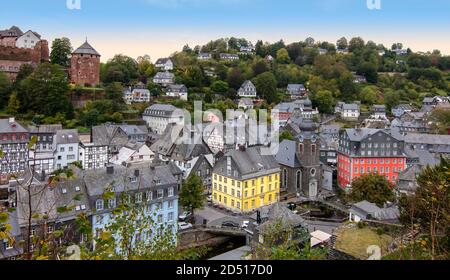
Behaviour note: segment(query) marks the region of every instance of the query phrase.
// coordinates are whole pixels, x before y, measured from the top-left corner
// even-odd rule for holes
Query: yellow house
[[[213,171],[212,189],[213,203],[236,212],[249,212],[264,206],[273,204],[279,201],[280,187],[280,168],[274,157],[270,155],[261,155],[259,146],[246,149],[234,150],[229,152],[221,158],[216,164]]]

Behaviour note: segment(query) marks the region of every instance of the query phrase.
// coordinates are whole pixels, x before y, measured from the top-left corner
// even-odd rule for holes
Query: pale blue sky
[[[334,42],[342,36],[361,36],[389,46],[394,42],[399,41],[415,50],[425,50],[439,49],[450,55],[450,0],[381,0],[381,10],[368,10],[365,0],[81,0],[81,10],[69,10],[66,6],[66,0],[2,0],[0,15],[0,30],[15,24],[25,30],[31,29],[38,32],[51,41],[54,37],[68,36],[76,48],[87,37],[94,47],[103,54],[104,60],[119,52],[135,57],[148,53],[153,59],[162,56],[166,56],[179,49],[187,42],[191,45],[203,44],[212,39],[234,36],[247,38],[255,42],[258,38],[267,41],[274,41],[282,38],[287,42],[299,41],[311,35],[317,40]]]

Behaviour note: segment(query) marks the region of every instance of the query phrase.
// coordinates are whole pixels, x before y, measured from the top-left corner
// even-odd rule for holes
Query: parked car
[[[239,228],[239,224],[235,222],[231,221],[227,221],[222,223],[222,227],[237,228]]]
[[[184,211],[180,216],[179,214],[179,220],[183,222],[190,218],[192,215],[193,214],[188,211]]]
[[[248,228],[250,221],[243,221],[241,227],[243,229],[244,229]]]
[[[288,207],[291,211],[294,211],[297,207],[298,206],[294,203],[290,203],[289,202]]]
[[[208,202],[211,203],[212,203],[213,199],[212,201],[212,195],[209,195],[207,199]]]
[[[178,223],[178,225],[179,229],[183,231],[183,230],[187,230],[193,228],[193,225],[189,223],[183,222],[182,222]]]

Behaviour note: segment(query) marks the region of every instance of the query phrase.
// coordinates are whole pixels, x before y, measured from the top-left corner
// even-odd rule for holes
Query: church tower
[[[297,177],[301,178],[301,192],[308,197],[317,197],[319,187],[321,183],[321,177],[320,148],[320,139],[317,133],[318,125],[310,119],[304,119],[300,125],[300,133],[297,139],[297,145],[296,150],[297,158],[299,159],[301,168],[297,173]]]
[[[71,63],[70,78],[71,83],[84,86],[94,86],[100,83],[100,59],[101,55],[86,41],[86,42],[72,53]]]

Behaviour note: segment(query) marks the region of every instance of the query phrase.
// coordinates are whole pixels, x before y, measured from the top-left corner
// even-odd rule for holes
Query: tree
[[[377,92],[373,87],[368,86],[364,88],[363,89],[360,94],[361,95],[361,99],[365,104],[372,105],[376,103],[379,99]]]
[[[288,51],[287,52],[286,48],[282,48],[278,50],[276,54],[277,62],[284,64],[287,64],[291,62],[291,60]]]
[[[115,82],[106,86],[105,90],[106,96],[107,99],[114,100],[114,101],[119,103],[123,103],[123,87],[120,82]]]
[[[4,72],[0,71],[0,109],[4,107],[5,104],[7,104],[7,102],[9,95],[10,91],[11,83],[9,79]]]
[[[378,174],[367,174],[369,175],[362,176],[355,179],[352,184],[352,191],[350,196],[353,201],[358,202],[365,200],[376,204],[382,208],[386,202],[390,201],[394,201],[395,197],[393,190],[394,186],[383,176]]]
[[[259,95],[266,100],[269,104],[274,102],[278,100],[277,93],[277,81],[274,75],[270,72],[266,72],[264,73],[259,75],[254,78],[253,81]]]
[[[194,174],[190,175],[183,185],[179,195],[180,199],[180,203],[185,209],[189,209],[193,215],[195,210],[203,207],[206,201],[205,190],[201,177],[198,176]]]
[[[50,59],[52,64],[57,64],[61,66],[66,68],[70,67],[70,60],[71,54],[73,49],[69,38],[64,37],[62,38],[56,38],[52,43],[52,50],[50,55]]]
[[[13,92],[10,96],[8,103],[7,109],[7,113],[14,116],[15,115],[19,112],[20,107],[20,103],[18,99],[17,94],[16,92]]]
[[[349,43],[349,47],[348,47],[350,52],[353,52],[361,50],[365,47],[365,43],[363,39],[360,37],[354,37],[356,38],[352,38]]]
[[[400,205],[401,219],[402,223],[406,225],[418,225],[420,230],[427,235],[430,240],[429,249],[430,259],[448,259],[449,255],[448,238],[450,231],[450,165],[448,160],[442,158],[440,164],[433,167],[427,166],[417,178],[418,187],[414,195],[410,197],[402,196]]]
[[[311,99],[314,105],[318,107],[320,112],[328,114],[332,114],[333,110],[334,100],[332,92],[328,90],[320,90],[316,93],[312,93]]]
[[[362,75],[366,77],[367,82],[372,83],[374,84],[378,82],[378,68],[376,64],[368,62],[363,62],[365,63],[360,64],[358,68],[357,73],[358,75]]]
[[[340,38],[337,42],[337,48],[343,50],[343,49],[347,49],[348,47],[348,42],[346,38],[344,37]]]
[[[285,140],[289,140],[293,141],[294,139],[293,135],[289,132],[289,131],[285,130],[280,134],[279,141],[281,142]]]
[[[392,46],[392,50],[399,50],[403,49],[403,44],[401,43],[394,43]]]
[[[132,79],[137,79],[139,75],[138,70],[138,65],[137,61],[130,57],[123,55],[116,55],[104,65],[104,68],[102,72],[102,81],[106,83],[119,82],[126,84],[130,83]]]
[[[210,87],[212,91],[216,93],[220,93],[223,94],[227,92],[229,88],[228,83],[227,83],[223,81],[215,81]]]
[[[189,65],[191,66],[187,66],[187,67],[183,74],[183,78],[184,84],[188,87],[199,87],[203,86],[204,80],[204,75],[202,70],[199,66],[195,65]]]
[[[33,73],[33,74],[21,82],[21,90],[18,95],[21,106],[21,111],[30,111],[48,116],[53,116],[60,112],[64,113],[67,118],[72,118],[73,114],[73,107],[68,95],[69,88],[66,74],[60,66],[47,63],[43,63],[38,66]]]
[[[227,81],[230,87],[236,89],[234,90],[238,90],[241,86],[242,84],[245,80],[245,78],[241,70],[240,69],[235,67],[230,70],[228,74]]]
[[[265,60],[256,60],[258,61],[254,62],[252,66],[253,74],[256,76],[265,72],[269,71],[269,68]]]
[[[146,83],[147,83],[148,79],[154,75],[156,71],[154,66],[151,62],[151,59],[149,55],[145,55],[137,58],[137,63],[139,78],[141,82]]]

